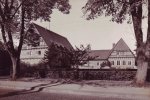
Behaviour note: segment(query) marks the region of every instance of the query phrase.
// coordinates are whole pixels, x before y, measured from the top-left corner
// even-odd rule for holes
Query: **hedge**
[[[147,80],[149,83],[150,81],[150,68],[148,68],[147,75],[146,81]]]
[[[44,77],[51,78],[57,78],[72,79],[89,80],[119,80],[117,81],[125,80],[123,81],[128,80],[133,80],[135,76],[136,72],[136,70],[131,70],[115,69],[111,70],[107,69],[106,71],[106,69],[92,70],[81,70],[77,69],[79,70],[67,69],[58,69],[52,70],[42,69],[38,69],[35,67],[28,67],[28,70],[24,71],[24,73],[22,73],[22,76],[27,77],[31,77],[46,78]]]
[[[53,70],[49,71],[48,72],[47,77],[52,78],[65,78],[74,79],[89,80],[119,80],[117,81],[125,80],[123,81],[128,80],[133,80],[136,74],[136,70],[77,70],[79,71],[71,70],[61,70],[63,71],[55,70],[51,71]]]
[[[55,78],[72,79],[89,80],[109,80],[124,81],[128,81],[133,80],[136,74],[137,69],[80,69],[76,70],[72,69],[51,69],[51,70],[47,68],[42,64],[31,66],[32,65],[22,63],[21,66],[22,64],[22,72],[21,76],[24,77],[28,77],[45,78]],[[150,82],[150,69],[148,69],[147,80],[148,81]]]

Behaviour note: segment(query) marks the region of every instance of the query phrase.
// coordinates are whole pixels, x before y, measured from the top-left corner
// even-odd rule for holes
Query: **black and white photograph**
[[[0,100],[150,100],[150,0],[0,0]]]

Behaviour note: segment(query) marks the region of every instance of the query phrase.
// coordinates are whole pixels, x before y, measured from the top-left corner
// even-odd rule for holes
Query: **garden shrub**
[[[148,68],[147,75],[146,81],[147,80],[149,83],[150,81],[150,68]]]
[[[59,78],[68,79],[77,80],[75,79],[82,80],[109,80],[124,81],[133,80],[136,74],[136,69],[80,69],[76,70],[72,69],[47,69],[45,64],[39,63],[41,64],[32,65],[25,63],[21,63],[22,75],[24,77],[30,77],[43,78],[47,77],[48,78],[55,78],[53,79]]]
[[[111,80],[122,81],[133,80],[136,74],[136,70],[126,70],[118,69],[108,70],[110,69],[104,70],[80,70],[76,71],[69,69],[71,70],[49,70],[48,72],[48,76],[46,77],[53,78],[65,78],[72,79],[87,80]]]
[[[41,78],[45,78],[47,75],[47,71],[45,66],[47,66],[45,64],[41,63],[32,65],[28,63],[22,62],[20,63],[21,69],[21,77],[30,77]]]
[[[6,74],[6,76],[10,74],[10,70],[12,63],[11,64],[11,59],[8,52],[0,47],[0,76],[5,76]],[[1,43],[0,41],[0,45],[1,47]]]

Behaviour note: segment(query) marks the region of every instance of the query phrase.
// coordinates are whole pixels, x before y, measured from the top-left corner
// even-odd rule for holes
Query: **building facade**
[[[121,69],[128,69],[126,68],[132,69],[136,68],[135,63],[135,57],[133,53],[128,46],[124,41],[122,38],[115,44],[113,44],[113,48],[110,50],[92,50],[89,52],[89,56],[94,57],[95,57],[95,59],[91,61],[90,61],[86,64],[82,66],[79,67],[82,69],[98,69],[102,68],[102,64],[103,63],[109,61],[111,65],[112,68]],[[111,67],[106,66],[104,67],[103,68],[109,68]]]
[[[48,48],[48,46],[52,43],[54,43],[61,46],[65,47],[69,49],[73,48],[70,43],[67,39],[67,38],[64,37],[51,31],[44,28],[38,25],[33,23],[33,25],[36,35],[37,33],[40,37],[39,43],[38,46],[34,46],[25,44],[23,45],[21,53],[21,57],[20,57],[23,62],[32,64],[36,64],[40,62],[41,62],[44,57],[45,52]]]

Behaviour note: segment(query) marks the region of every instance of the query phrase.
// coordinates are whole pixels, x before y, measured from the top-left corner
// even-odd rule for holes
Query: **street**
[[[106,97],[97,96],[81,95],[74,94],[60,93],[51,93],[41,92],[35,91],[19,90],[12,90],[4,89],[0,89],[0,100],[137,100],[133,98],[134,99],[124,98],[124,99],[116,97],[110,97],[104,96]],[[143,100],[145,99],[140,99]]]

